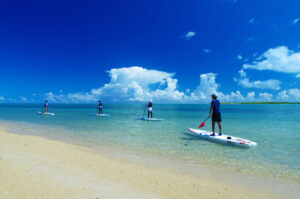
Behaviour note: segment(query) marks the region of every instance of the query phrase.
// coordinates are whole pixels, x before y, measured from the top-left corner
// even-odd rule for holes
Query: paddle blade
[[[202,122],[198,128],[201,128],[205,126],[205,122]]]

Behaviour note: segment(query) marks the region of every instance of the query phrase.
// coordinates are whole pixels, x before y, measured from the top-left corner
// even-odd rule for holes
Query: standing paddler
[[[220,103],[218,99],[217,101],[217,97],[214,93],[211,97],[212,98],[210,112],[209,114],[212,118],[212,129],[213,133],[209,136],[215,136],[215,122],[219,123],[218,124],[219,130],[219,136],[222,135],[221,128],[221,120]]]
[[[147,108],[148,106],[148,120],[151,115],[151,119],[153,114],[152,113],[152,101],[151,99],[148,103]]]
[[[99,114],[103,114],[102,109],[103,104],[102,103],[100,99],[98,102],[98,108]]]
[[[47,99],[44,104],[44,112],[46,112],[46,114],[49,110],[49,104]]]

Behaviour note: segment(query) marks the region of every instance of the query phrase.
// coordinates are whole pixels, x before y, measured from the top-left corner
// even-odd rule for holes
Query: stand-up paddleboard
[[[215,136],[209,136],[213,133],[208,131],[197,129],[188,128],[189,131],[191,135],[197,136],[205,139],[222,143],[227,144],[229,144],[242,147],[249,147],[256,146],[257,144],[257,143],[252,141],[241,138],[223,134],[220,137],[216,132]]]
[[[140,117],[136,119],[138,120],[151,121],[161,121],[164,119],[154,118]]]
[[[111,115],[107,114],[103,114],[91,113],[90,116],[104,117],[108,117]]]
[[[38,112],[38,114],[47,115],[55,116],[55,113],[47,112]]]

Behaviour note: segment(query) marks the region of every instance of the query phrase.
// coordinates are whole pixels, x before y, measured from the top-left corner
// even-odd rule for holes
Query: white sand
[[[171,169],[154,167],[137,162],[128,161],[123,158],[113,157],[97,152],[90,148],[59,142],[36,136],[11,134],[0,128],[0,198],[6,199],[15,198],[19,199],[46,198],[83,198],[101,199],[104,198],[144,198],[165,198],[176,199],[203,198],[207,199],[218,198],[228,198],[232,199],[251,198],[279,198],[271,193],[258,192],[249,188],[237,186],[217,180],[198,177],[191,175],[177,172]]]

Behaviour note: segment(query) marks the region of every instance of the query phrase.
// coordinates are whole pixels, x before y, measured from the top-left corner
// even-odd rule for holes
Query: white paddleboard
[[[138,118],[137,119],[137,120],[141,120],[150,121],[161,121],[164,119],[154,118],[140,117]]]
[[[242,147],[249,147],[256,146],[257,144],[257,143],[252,141],[241,138],[223,134],[220,137],[217,132],[215,135],[216,136],[209,136],[213,133],[208,131],[197,129],[188,128],[190,134],[196,136],[209,140],[219,142],[226,144],[229,144]]]
[[[38,114],[47,115],[49,115],[54,116],[55,114],[56,113],[46,112],[38,112]]]
[[[93,116],[102,117],[107,117],[111,115],[107,114],[101,114],[93,113],[89,115]]]

